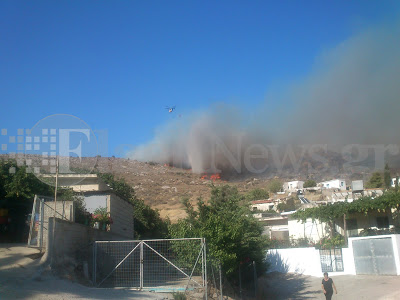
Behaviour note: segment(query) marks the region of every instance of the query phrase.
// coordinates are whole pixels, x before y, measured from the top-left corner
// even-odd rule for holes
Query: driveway
[[[339,293],[333,296],[332,300],[352,300],[356,299],[391,300],[400,299],[400,276],[345,275],[341,276],[336,276],[332,277]],[[259,279],[258,290],[259,299],[272,299],[276,300],[285,299],[325,299],[321,287],[322,276],[319,278],[288,273],[286,274],[273,272]]]
[[[103,289],[87,287],[79,284],[70,280],[64,280],[53,276],[51,271],[44,268],[40,264],[40,254],[37,249],[29,248],[24,245],[12,244],[0,244],[0,299],[98,299],[134,299],[138,300],[151,299],[170,299],[172,295],[166,294],[159,294],[122,289]]]

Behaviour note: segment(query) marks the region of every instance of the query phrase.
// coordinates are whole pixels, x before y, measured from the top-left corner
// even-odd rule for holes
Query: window
[[[386,216],[382,217],[377,217],[376,219],[377,223],[377,227],[380,228],[389,228],[389,218]]]
[[[348,237],[358,236],[358,228],[357,219],[347,219],[346,222],[347,229],[347,233]]]

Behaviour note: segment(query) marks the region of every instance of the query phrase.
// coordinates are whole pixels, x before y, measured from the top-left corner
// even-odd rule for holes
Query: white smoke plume
[[[217,104],[202,113],[194,113],[181,119],[174,120],[158,130],[152,142],[139,146],[127,156],[140,161],[151,161],[192,168],[195,173],[214,172],[221,170],[235,170],[240,173],[248,155],[260,154],[259,162],[263,161],[263,150],[256,145],[279,144],[324,144],[341,145],[362,143],[373,144],[398,144],[400,135],[400,29],[397,24],[373,29],[346,40],[333,49],[322,54],[317,59],[309,76],[295,84],[289,84],[286,89],[279,98],[282,102],[279,110],[270,110],[270,103],[277,100],[269,97],[258,107],[254,107],[253,113],[243,113],[243,109],[224,103]]]

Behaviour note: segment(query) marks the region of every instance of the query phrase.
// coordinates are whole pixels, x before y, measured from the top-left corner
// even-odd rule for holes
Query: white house
[[[283,188],[286,193],[286,191],[290,192],[294,192],[298,190],[303,189],[303,186],[304,182],[302,181],[292,181],[290,182],[286,182],[283,184]]]
[[[396,178],[392,178],[391,182],[391,186],[394,187],[396,186]],[[400,185],[400,177],[397,181],[398,185],[399,187]]]
[[[346,190],[346,183],[344,179],[336,179],[332,180],[321,182],[317,185],[320,186],[326,189],[333,189]]]
[[[275,208],[275,205],[273,200],[256,200],[251,202],[251,207],[252,211],[266,211],[271,210]]]

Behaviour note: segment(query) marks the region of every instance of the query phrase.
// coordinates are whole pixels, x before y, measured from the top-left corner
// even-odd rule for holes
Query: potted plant
[[[109,212],[107,212],[107,208],[103,207],[100,207],[95,210],[93,215],[92,216],[92,220],[93,226],[94,228],[102,230],[106,230],[108,225],[111,225],[113,222]]]

